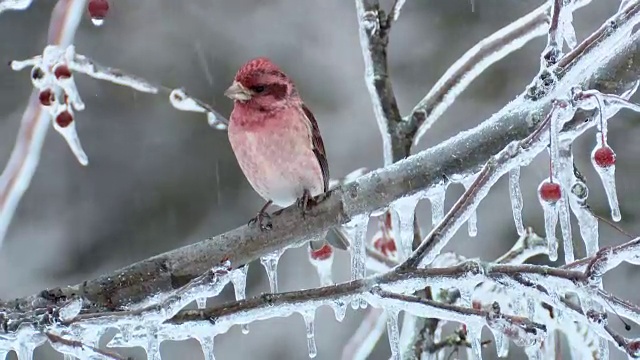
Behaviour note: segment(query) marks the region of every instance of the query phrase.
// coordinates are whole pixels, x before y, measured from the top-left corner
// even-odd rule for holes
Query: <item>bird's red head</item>
[[[268,58],[260,57],[251,60],[244,64],[237,72],[232,85],[225,91],[225,95],[234,100],[250,107],[268,111],[279,109],[293,104],[292,100],[296,100],[298,96],[294,85],[287,76],[272,62]]]

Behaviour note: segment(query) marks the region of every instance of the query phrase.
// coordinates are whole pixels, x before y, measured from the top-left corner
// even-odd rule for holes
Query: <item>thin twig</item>
[[[38,164],[45,136],[49,127],[50,118],[47,112],[43,111],[38,98],[38,92],[34,90],[29,98],[27,107],[23,115],[16,141],[8,162],[0,177],[0,245],[1,245],[13,215],[22,196],[28,187]],[[53,10],[49,26],[48,43],[63,46],[67,46],[72,43],[77,28],[85,10],[85,0],[59,0]]]
[[[95,347],[84,344],[80,341],[67,339],[59,335],[54,334],[50,332],[46,332],[45,335],[55,349],[60,350],[67,348],[69,349],[71,354],[76,354],[81,353],[85,356],[97,355],[101,355],[109,359],[120,360],[131,360],[131,357],[124,357],[114,352],[105,351]]]

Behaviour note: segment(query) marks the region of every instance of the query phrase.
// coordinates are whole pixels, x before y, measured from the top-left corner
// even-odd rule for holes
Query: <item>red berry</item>
[[[71,77],[72,75],[70,70],[67,65],[63,64],[61,64],[54,67],[54,74],[57,79],[66,79]]]
[[[330,245],[326,244],[324,244],[320,249],[316,250],[312,250],[310,253],[311,258],[315,260],[325,260],[331,257],[333,251]]]
[[[109,8],[109,4],[108,0],[90,0],[88,4],[88,10],[91,18],[96,19],[104,19],[108,12]]]
[[[542,199],[547,202],[554,203],[558,201],[561,197],[561,189],[559,184],[545,181],[540,185],[539,190],[539,194]]]
[[[388,256],[392,253],[396,252],[397,251],[395,242],[393,239],[383,238],[385,237],[380,237],[374,241],[374,248],[379,251],[382,255]]]
[[[46,89],[42,91],[41,91],[39,95],[39,100],[42,105],[46,106],[50,106],[55,99],[54,93],[50,89]]]
[[[66,110],[57,115],[55,120],[58,125],[62,128],[64,128],[71,124],[73,120],[73,116]]]
[[[616,156],[614,151],[610,147],[606,146],[602,146],[596,150],[593,154],[593,159],[596,164],[600,167],[609,167],[615,165],[616,160]]]

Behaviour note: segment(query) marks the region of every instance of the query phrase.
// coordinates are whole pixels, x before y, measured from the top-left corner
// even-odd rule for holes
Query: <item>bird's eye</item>
[[[265,86],[261,85],[257,86],[255,86],[250,89],[256,93],[261,93],[265,90]]]

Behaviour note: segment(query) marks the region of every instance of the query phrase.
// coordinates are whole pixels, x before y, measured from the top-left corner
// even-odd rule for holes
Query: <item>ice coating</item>
[[[602,137],[599,135],[597,145],[593,149],[591,157],[592,163],[602,182],[611,211],[611,219],[617,222],[621,220],[621,215],[617,195],[615,177],[615,165],[605,166],[599,166],[595,160],[595,154],[597,150],[603,146],[607,146],[605,138],[604,143]]]
[[[386,309],[387,321],[387,329],[388,339],[391,350],[391,359],[396,360],[401,360],[400,341],[400,336],[398,320],[398,314],[397,310],[393,309]]]
[[[517,233],[521,236],[525,234],[525,228],[524,228],[522,215],[523,203],[522,193],[520,187],[520,167],[515,167],[509,171],[509,190],[513,216],[516,228]]]
[[[468,233],[470,237],[475,237],[477,234],[477,211],[475,211],[471,213],[467,222],[468,224]],[[469,190],[469,189],[475,180],[477,178],[474,176],[471,176],[464,178],[461,182],[464,187],[465,191]]]
[[[270,293],[278,293],[278,289],[277,266],[280,258],[283,252],[282,250],[277,250],[273,252],[263,256],[259,259],[264,268],[267,274],[269,282],[270,288]]]
[[[245,264],[245,265],[235,270],[230,273],[230,277],[234,288],[235,300],[242,300],[246,298],[246,281],[248,270],[249,264]],[[241,330],[243,334],[249,334],[249,329],[248,324],[241,324]]]
[[[366,274],[366,242],[367,228],[369,220],[369,214],[361,214],[353,217],[351,221],[344,225],[343,228],[347,235],[351,240],[350,254],[351,260],[351,280],[363,279]],[[359,307],[363,308],[366,307],[366,303],[362,298],[362,300],[357,297],[352,298],[352,308],[356,309]]]
[[[396,239],[400,239],[400,253],[403,259],[405,259],[411,254],[414,235],[414,218],[416,206],[422,197],[422,193],[418,193],[413,195],[396,200],[391,204],[391,208],[393,209],[396,215],[398,224],[396,234]]]
[[[315,340],[315,329],[314,325],[315,311],[309,312],[302,313],[303,318],[305,323],[307,343],[308,349],[309,358],[315,358],[317,355],[317,348]]]
[[[558,156],[555,160],[555,170],[556,177],[561,185],[562,191],[562,196],[558,203],[558,212],[563,240],[563,246],[565,259],[565,263],[570,263],[575,260],[572,236],[570,213],[570,205],[569,200],[572,184],[575,177],[573,169],[573,159],[570,148],[569,143],[560,143],[558,150]]]
[[[541,193],[541,189],[544,184],[552,182],[550,177],[541,183],[538,189],[538,197],[544,213],[545,232],[548,245],[548,255],[550,260],[553,261],[557,260],[557,255],[558,243],[555,235],[558,218],[558,202],[550,202],[542,198]]]

